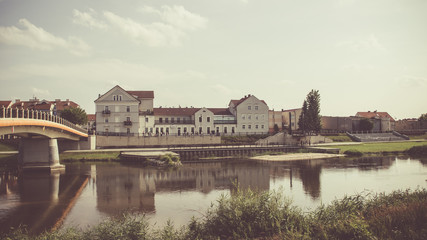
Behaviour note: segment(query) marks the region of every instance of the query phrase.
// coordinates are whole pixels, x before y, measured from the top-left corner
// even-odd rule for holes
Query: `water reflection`
[[[327,203],[335,198],[369,189],[379,191],[420,186],[426,188],[427,172],[426,160],[397,159],[394,155],[387,157],[368,157],[274,163],[261,163],[238,160],[204,163],[188,163],[177,169],[167,169],[146,168],[136,165],[104,164],[67,164],[65,173],[45,174],[38,173],[18,175],[4,172],[0,176],[0,233],[12,227],[26,224],[31,232],[40,232],[44,230],[59,227],[61,223],[86,225],[95,224],[100,219],[106,216],[115,216],[125,211],[146,213],[158,222],[163,222],[168,218],[184,225],[192,216],[205,211],[221,194],[235,191],[236,182],[241,189],[251,188],[261,190],[280,189],[287,195],[293,197],[295,204],[305,206],[315,206],[321,202]]]
[[[187,164],[175,170],[144,169],[137,166],[122,166],[100,165],[96,166],[96,170],[97,208],[102,212],[114,215],[123,210],[145,212],[155,212],[155,193],[162,192],[185,191],[198,191],[206,194],[215,189],[227,189],[232,190],[236,185],[232,183],[238,182],[240,188],[246,189],[249,188],[263,190],[269,190],[269,171],[268,166],[250,163],[237,165],[217,162],[215,163],[193,163]]]

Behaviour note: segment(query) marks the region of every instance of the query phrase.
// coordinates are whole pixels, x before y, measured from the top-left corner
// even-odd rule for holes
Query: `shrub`
[[[359,157],[363,155],[363,153],[358,150],[352,149],[348,149],[350,150],[347,150],[343,153],[349,156],[352,156]]]
[[[407,152],[409,155],[414,156],[427,156],[427,145],[424,145],[420,146],[415,146],[410,148]]]

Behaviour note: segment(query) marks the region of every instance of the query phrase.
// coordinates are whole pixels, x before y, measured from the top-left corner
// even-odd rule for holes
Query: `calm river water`
[[[169,218],[177,225],[184,225],[194,216],[199,217],[223,194],[228,194],[235,189],[236,181],[242,189],[278,190],[293,200],[294,204],[306,211],[313,209],[322,203],[326,204],[337,198],[364,192],[389,192],[399,189],[427,188],[427,160],[411,159],[404,157],[389,156],[352,159],[311,160],[294,162],[274,163],[263,163],[237,159],[224,161],[200,163],[187,163],[177,170],[163,170],[123,164],[68,164],[64,173],[50,174],[25,174],[19,177],[9,173],[2,172],[0,176],[0,233],[19,225],[27,225],[30,231],[37,232],[54,227],[69,226],[77,226],[84,227],[95,224],[107,217],[112,217],[127,211],[146,214],[152,222],[161,227]]]

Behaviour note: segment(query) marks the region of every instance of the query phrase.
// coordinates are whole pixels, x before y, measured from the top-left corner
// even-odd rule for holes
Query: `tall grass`
[[[4,239],[172,239],[294,239],[427,239],[427,190],[423,189],[417,190],[396,191],[389,194],[359,194],[352,196],[347,196],[328,205],[323,205],[311,212],[305,213],[298,208],[292,206],[291,202],[279,192],[275,191],[265,192],[236,190],[230,195],[223,195],[211,207],[202,218],[198,219],[193,218],[188,225],[180,228],[175,228],[172,222],[168,221],[164,228],[152,230],[144,216],[127,215],[119,219],[108,219],[96,226],[84,231],[74,228],[67,228],[34,236],[29,235],[22,227],[0,237]]]

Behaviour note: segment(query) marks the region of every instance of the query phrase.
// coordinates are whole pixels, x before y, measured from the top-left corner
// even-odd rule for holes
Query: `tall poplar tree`
[[[316,133],[320,132],[321,128],[320,104],[320,95],[318,90],[311,90],[308,94],[305,101],[304,101],[302,109],[302,112],[299,119],[299,129],[305,133]]]

